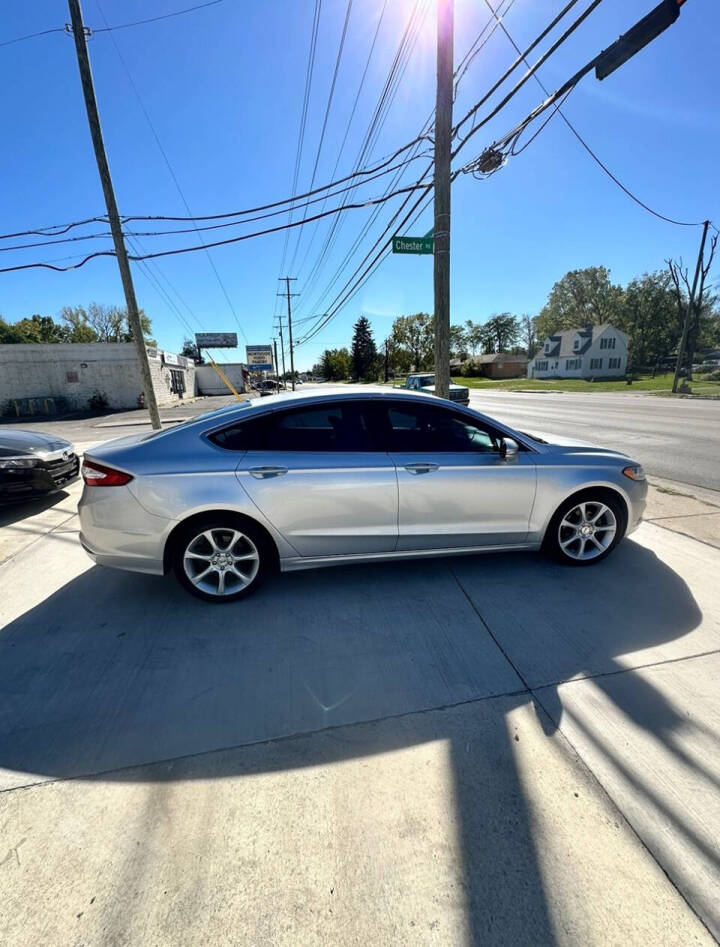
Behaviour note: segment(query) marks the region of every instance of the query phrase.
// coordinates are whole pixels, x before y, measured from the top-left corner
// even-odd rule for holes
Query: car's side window
[[[238,423],[213,434],[208,438],[222,448],[238,451],[307,452],[362,452],[374,450],[370,429],[368,412],[359,404],[330,402],[324,405],[314,405],[277,411],[250,422]]]
[[[222,448],[233,451],[264,450],[267,442],[268,422],[270,416],[264,415],[258,418],[240,420],[208,435],[208,440]]]
[[[457,452],[472,452],[493,453],[498,451],[500,437],[498,433],[469,418],[444,409],[438,409],[424,404],[417,405],[401,404],[389,406],[387,411],[388,423],[387,428],[388,448],[390,452],[412,453]]]

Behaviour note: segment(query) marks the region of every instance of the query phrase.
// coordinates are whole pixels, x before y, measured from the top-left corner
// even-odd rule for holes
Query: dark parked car
[[[79,477],[79,461],[72,443],[56,436],[22,430],[4,429],[0,431],[0,502],[28,498],[54,492],[63,488]]]

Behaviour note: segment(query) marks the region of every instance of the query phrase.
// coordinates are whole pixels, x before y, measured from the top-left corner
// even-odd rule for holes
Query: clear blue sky
[[[214,214],[290,195],[314,0],[224,0],[214,6],[183,16],[112,33],[194,214]],[[666,225],[633,204],[595,165],[556,116],[527,150],[486,182],[462,176],[453,187],[452,322],[483,321],[496,311],[538,312],[554,281],[570,269],[604,263],[618,283],[663,265],[664,257],[696,254],[700,230]],[[720,142],[717,60],[720,8],[715,0],[687,0],[677,24],[602,84],[589,75],[569,98],[564,110],[599,155],[632,190],[662,213],[685,220],[720,219],[717,160]],[[5,233],[104,213],[71,37],[56,33],[0,48],[0,85],[3,89],[0,230]],[[90,49],[105,137],[121,214],[185,214],[185,208],[108,33],[93,36]],[[309,368],[323,348],[348,344],[354,319],[368,314],[380,343],[398,314],[432,310],[432,257],[392,256],[322,333],[297,351],[297,366]],[[0,313],[11,321],[36,312],[55,315],[64,304],[124,303],[115,261],[100,258],[69,274],[37,270],[0,274]],[[269,341],[284,237],[272,235],[213,250],[212,257],[250,344]],[[430,0],[424,27],[372,156],[382,157],[415,136],[434,103],[434,3]],[[355,0],[316,181],[324,184],[332,173],[383,0]],[[158,260],[158,269],[184,301],[182,310],[195,329],[238,331],[238,326],[204,252]],[[606,0],[540,72],[545,85],[554,87],[655,5],[653,0]],[[305,257],[314,225],[306,226],[294,268],[297,320],[321,311],[334,294],[321,298],[371,210],[349,211],[313,289],[306,280],[331,222],[322,222]],[[346,7],[346,0],[324,0],[299,188],[309,184]],[[337,174],[349,173],[413,3],[409,0],[389,0],[378,43]],[[455,115],[461,117],[515,55],[499,29],[470,67],[460,86]],[[5,3],[0,41],[62,25],[70,18],[62,0]],[[188,331],[153,284],[135,268],[136,290],[162,348],[177,349]],[[519,45],[527,44],[561,7],[561,0],[517,0],[504,21]],[[543,97],[533,80],[465,150],[468,158],[516,123]],[[113,25],[193,6],[194,0],[99,0],[108,23]],[[456,0],[456,63],[490,16],[482,0]],[[107,240],[0,254],[3,266],[76,255],[111,243]],[[192,234],[141,242],[156,249],[198,243]],[[84,19],[91,28],[104,26],[97,0],[84,0]],[[412,230],[422,235],[433,225],[429,209]],[[372,242],[368,236],[345,273],[349,276]],[[393,210],[389,204],[370,233],[378,236]],[[380,181],[362,191],[369,196],[381,193]],[[244,358],[244,349],[225,358]]]

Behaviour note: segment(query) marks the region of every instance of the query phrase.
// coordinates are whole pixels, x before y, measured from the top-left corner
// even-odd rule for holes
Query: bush
[[[109,402],[105,393],[96,390],[88,400],[88,408],[93,411],[101,411],[107,409],[109,406]]]
[[[473,378],[483,376],[482,366],[480,364],[470,361],[468,361],[462,365],[462,377]]]

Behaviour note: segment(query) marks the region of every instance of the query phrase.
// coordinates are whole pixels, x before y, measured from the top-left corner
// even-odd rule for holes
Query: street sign
[[[271,371],[273,368],[273,352],[271,344],[265,345],[250,345],[246,346],[246,355],[248,368],[252,371]]]
[[[195,337],[198,348],[237,348],[237,333],[196,333]]]
[[[392,252],[403,254],[433,254],[434,250],[434,239],[432,236],[416,237],[404,237],[394,236],[392,240]]]

